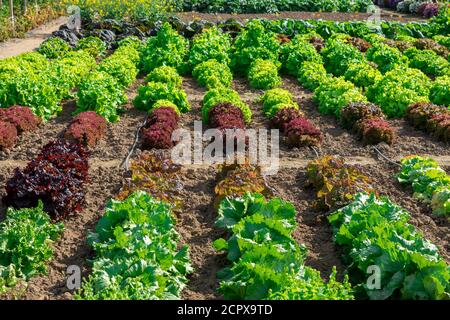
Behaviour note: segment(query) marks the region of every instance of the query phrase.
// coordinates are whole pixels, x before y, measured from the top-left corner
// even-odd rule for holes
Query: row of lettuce
[[[101,137],[93,138],[98,134],[97,130],[106,131],[104,121],[88,113],[85,117],[85,111],[95,112],[107,120],[112,121],[117,120],[120,108],[127,100],[125,93],[125,88],[133,83],[137,77],[141,43],[138,39],[130,38],[122,40],[118,49],[106,59],[101,59],[105,54],[106,46],[99,38],[89,37],[81,40],[77,47],[73,50],[62,40],[58,38],[53,38],[43,43],[37,52],[23,54],[13,58],[4,59],[0,61],[0,133],[0,149],[12,149],[16,144],[21,133],[37,130],[41,122],[45,122],[62,111],[62,104],[67,100],[77,96],[77,107],[74,114],[81,115],[77,119],[79,128],[75,130],[67,130],[66,133],[71,135],[86,144],[93,144]],[[97,59],[102,61],[97,65]]]
[[[116,199],[108,200],[104,215],[99,221],[94,231],[89,234],[88,241],[94,251],[91,272],[75,295],[75,299],[114,299],[178,299],[187,281],[186,276],[192,272],[187,246],[179,246],[179,236],[174,227],[175,221],[173,209],[178,202],[165,197],[168,193],[157,186],[167,184],[166,177],[156,176],[165,170],[170,171],[172,167],[165,165],[162,159],[144,155],[131,165],[132,181],[125,184]],[[9,208],[5,218],[0,224],[0,293],[8,292],[19,284],[25,284],[33,277],[46,273],[48,263],[53,258],[55,244],[63,234],[65,220],[81,211],[85,205],[86,185],[88,181],[89,157],[90,153],[84,145],[71,139],[58,139],[44,146],[38,156],[22,169],[17,168],[6,184],[6,195],[2,200]],[[101,117],[92,112],[86,112],[77,116],[69,127],[77,126],[87,118]]]
[[[328,219],[333,229],[335,243],[343,249],[343,258],[357,297],[364,297],[372,299],[448,299],[449,292],[450,267],[439,253],[438,247],[426,240],[422,234],[409,222],[411,218],[408,212],[394,203],[387,197],[379,197],[369,177],[356,167],[348,165],[341,159],[327,156],[314,161],[308,164],[306,185],[314,188],[317,192],[316,205],[320,208],[333,211]],[[448,216],[449,198],[441,197],[436,207],[442,208],[446,207]],[[407,162],[421,162],[421,157],[412,157],[403,161]],[[405,176],[406,167],[398,177]],[[411,183],[415,176],[411,174]],[[420,180],[419,173],[415,177]],[[377,278],[369,278],[373,274]],[[405,182],[404,177],[400,181]]]
[[[189,111],[189,105],[176,73],[183,75],[191,72],[201,85],[213,92],[220,89],[221,95],[230,96],[225,102],[236,103],[236,92],[230,91],[232,73],[247,76],[251,86],[265,90],[272,89],[281,85],[280,73],[296,76],[304,87],[315,91],[314,97],[318,104],[320,112],[342,118],[343,110],[353,103],[358,104],[359,117],[354,117],[351,126],[343,119],[344,126],[357,132],[366,143],[374,143],[384,141],[391,144],[396,134],[386,121],[383,113],[389,117],[403,117],[411,104],[432,102],[444,106],[449,106],[449,37],[440,36],[433,40],[401,36],[396,40],[388,39],[371,33],[364,35],[366,40],[335,32],[325,41],[319,33],[312,32],[297,35],[292,38],[275,33],[266,25],[267,21],[250,21],[233,42],[231,36],[214,27],[208,28],[194,37],[191,43],[165,23],[154,37],[150,37],[145,45],[134,37],[120,41],[118,50],[97,65],[94,58],[104,55],[106,45],[96,37],[83,38],[74,51],[61,39],[53,38],[45,42],[39,50],[42,54],[33,53],[2,60],[2,84],[0,90],[0,103],[2,107],[17,105],[29,106],[36,115],[46,120],[61,112],[60,102],[72,96],[77,88],[77,113],[88,110],[96,112],[111,122],[117,121],[127,98],[124,90],[135,80],[139,70],[149,75],[146,85],[140,88],[134,104],[138,109],[152,110],[154,105],[168,107],[169,102],[179,108],[177,113]],[[313,125],[297,113],[293,118],[302,118],[292,130],[290,141],[296,141],[300,131],[311,135],[316,144],[320,139]],[[432,118],[438,128],[432,132],[444,140],[448,139],[448,112],[442,108]],[[14,139],[14,133],[10,127],[1,131],[10,133],[1,140],[7,140],[4,147],[8,147]],[[250,109],[241,104],[245,120],[248,124],[251,117]],[[152,130],[152,135],[161,136],[160,130]],[[276,112],[272,112],[268,117],[274,117]],[[381,109],[367,101],[380,105]],[[426,74],[437,79],[432,81]],[[206,110],[203,116],[208,117]]]

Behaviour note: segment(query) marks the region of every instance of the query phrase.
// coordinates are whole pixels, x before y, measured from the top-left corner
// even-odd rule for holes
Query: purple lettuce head
[[[425,18],[430,18],[438,15],[439,11],[439,7],[437,3],[426,3],[424,6],[423,11],[421,15]]]

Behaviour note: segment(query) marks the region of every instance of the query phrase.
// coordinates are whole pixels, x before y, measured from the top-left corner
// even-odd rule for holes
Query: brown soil
[[[107,137],[96,147],[91,160],[91,182],[88,187],[86,208],[78,215],[71,217],[65,222],[66,230],[61,240],[55,244],[55,256],[48,268],[48,274],[32,279],[23,293],[15,295],[11,293],[4,297],[10,299],[17,297],[24,299],[70,299],[73,295],[65,288],[67,265],[79,265],[86,275],[89,271],[87,260],[93,255],[86,243],[86,236],[102,215],[105,202],[116,194],[120,188],[124,172],[119,166],[133,143],[136,128],[144,121],[145,113],[135,110],[128,103],[126,111],[118,123],[110,125]],[[410,211],[412,216],[411,223],[418,227],[426,237],[439,246],[446,260],[450,262],[450,228],[448,220],[433,216],[429,207],[413,198],[410,188],[400,186],[393,177],[398,168],[384,160],[380,160],[370,148],[363,145],[351,134],[340,128],[335,119],[319,115],[309,93],[301,88],[294,79],[284,79],[283,87],[292,91],[308,117],[321,128],[325,136],[324,144],[319,150],[320,154],[332,154],[344,156],[350,163],[359,163],[370,176],[379,191]],[[220,299],[215,273],[228,264],[224,256],[214,251],[211,243],[224,234],[213,226],[216,216],[213,192],[216,181],[216,171],[215,167],[195,166],[186,166],[179,175],[184,187],[181,193],[183,208],[177,212],[177,229],[181,236],[181,242],[190,246],[191,257],[195,270],[183,295],[184,299]],[[306,163],[316,157],[313,150],[305,148],[290,150],[281,146],[282,167],[278,174],[267,178],[277,195],[294,204],[298,211],[298,228],[295,232],[295,238],[309,249],[307,264],[320,270],[324,277],[328,276],[335,265],[342,276],[345,267],[341,263],[339,249],[333,244],[331,230],[324,213],[315,211],[312,206],[314,195],[313,191],[303,189]],[[36,132],[22,137],[18,146],[9,153],[0,154],[0,184],[4,185],[16,165],[21,166],[33,158],[44,144],[59,135],[69,122],[74,107],[73,102],[67,102],[60,116],[44,125]],[[400,130],[397,142],[392,146],[383,145],[378,148],[387,156],[396,160],[411,153],[428,154],[438,158],[448,171],[450,152],[447,146],[414,129],[402,120],[396,120],[391,123]],[[269,123],[260,112],[261,106],[258,100],[263,91],[250,89],[244,79],[236,79],[233,86],[251,107],[254,113],[252,128],[269,128]],[[181,126],[192,129],[194,120],[201,120],[200,111],[204,90],[198,86],[192,78],[186,77],[183,86],[193,109],[182,117]],[[134,95],[140,79],[130,90],[130,100]],[[4,212],[5,208],[0,206],[0,211]]]
[[[307,20],[306,19],[341,21],[363,21],[368,19],[372,15],[365,13],[351,13],[329,12],[281,12],[277,14],[237,14],[209,13],[187,12],[177,14],[183,21],[188,22],[194,20],[203,20],[215,22],[223,21],[232,18],[239,20],[237,21],[245,22],[246,20],[260,18],[272,20],[285,19]],[[391,10],[381,9],[381,20],[390,21],[408,22],[417,21],[427,21],[427,20],[415,15],[401,13]]]
[[[31,31],[26,34],[25,38],[21,39],[11,39],[4,42],[0,42],[0,59],[15,56],[23,53],[32,51],[39,47],[42,42],[47,38],[50,37],[53,32],[58,30],[60,26],[67,22],[67,17],[60,17],[37,28]]]

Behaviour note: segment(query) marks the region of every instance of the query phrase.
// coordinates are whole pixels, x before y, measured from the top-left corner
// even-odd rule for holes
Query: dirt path
[[[67,23],[67,17],[61,17],[37,28],[28,32],[25,38],[21,39],[11,39],[4,42],[0,43],[0,59],[15,56],[23,53],[32,51],[39,47],[39,45],[55,31],[57,31],[61,25]]]

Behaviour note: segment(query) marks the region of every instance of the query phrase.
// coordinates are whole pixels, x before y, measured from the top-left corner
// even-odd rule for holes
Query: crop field
[[[124,23],[89,0],[81,1],[83,21],[78,31],[65,24],[34,51],[0,60],[0,299],[105,300],[187,299],[192,300],[323,300],[450,299],[450,7],[425,3],[422,9],[398,11],[423,15],[419,17],[399,15],[393,20],[384,11],[382,22],[377,27],[355,18],[373,1],[359,0],[353,10],[308,8],[305,0],[290,10],[283,0],[271,7],[242,8],[232,2],[218,15],[213,15],[221,1],[185,1],[185,6],[171,9],[187,12],[143,20],[131,10],[114,14],[131,17]],[[269,163],[251,163],[248,152],[225,164],[216,162],[223,149],[243,147],[249,152],[254,129],[261,147],[272,146]],[[217,140],[213,162],[190,155],[180,164],[175,152],[202,153]],[[307,11],[330,11],[341,18],[319,19]],[[376,288],[370,283],[373,270],[380,272]],[[266,170],[276,161],[280,164],[273,173]],[[92,18],[95,9],[106,16]],[[263,140],[264,133],[280,135]],[[280,153],[273,154],[277,142]]]

